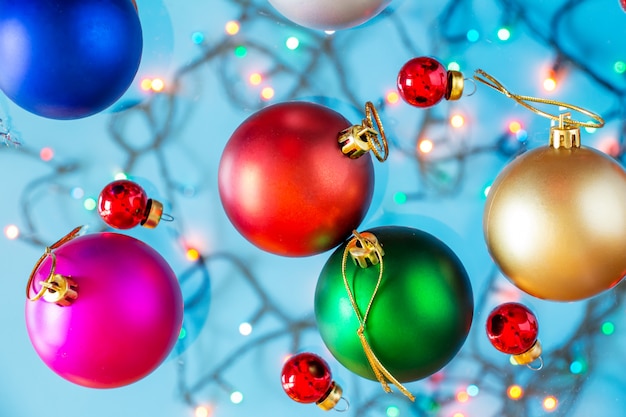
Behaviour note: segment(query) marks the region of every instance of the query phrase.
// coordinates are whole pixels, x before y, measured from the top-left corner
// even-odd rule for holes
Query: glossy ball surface
[[[456,355],[464,343],[472,324],[474,302],[471,285],[464,266],[454,252],[440,240],[425,232],[407,227],[385,226],[367,230],[375,235],[384,249],[382,281],[369,313],[365,334],[374,353],[391,374],[401,382],[415,381],[429,376],[438,371]],[[359,322],[352,308],[342,275],[342,261],[345,243],[334,251],[324,266],[317,284],[314,301],[315,315],[322,339],[335,358],[350,371],[365,378],[376,380],[357,334]],[[379,266],[359,268],[349,258],[346,264],[346,277],[361,313],[367,308],[379,275]]]
[[[338,30],[351,28],[362,24],[378,15],[392,0],[344,0],[340,1],[330,0],[269,0],[269,3],[286,18],[302,26],[313,29],[324,30]]]
[[[129,87],[137,71],[141,58],[143,43],[141,25],[134,4],[128,0],[0,0],[0,60],[3,64],[3,69],[0,73],[0,89],[16,104],[28,111],[44,117],[56,119],[73,119],[85,117],[100,112],[115,102]]]
[[[309,256],[326,251],[340,244],[361,223],[371,203],[374,186],[374,169],[369,153],[357,159],[351,159],[342,153],[338,141],[338,133],[352,125],[342,115],[324,106],[306,102],[285,102],[266,107],[249,117],[235,130],[224,149],[218,171],[219,194],[227,216],[238,231],[249,241],[265,251],[284,256]]]
[[[104,187],[99,196],[97,204],[97,209],[100,216],[105,223],[111,227],[118,229],[128,229],[139,225],[146,217],[148,198],[144,189],[135,182],[127,180],[117,180]]]
[[[405,63],[398,73],[397,82],[397,88],[402,98],[408,103],[417,107],[429,107],[435,105],[445,97],[448,87],[447,69],[438,61],[430,57],[418,57],[412,59]]]
[[[510,162],[496,178],[487,197],[483,219],[484,236],[491,256],[506,277],[520,289],[537,298],[559,301],[575,301],[592,297],[613,287],[621,281],[626,271],[626,258],[623,253],[626,242],[626,172],[613,158],[592,148],[557,149],[545,146],[527,152]]]
[[[285,363],[282,370],[281,379],[282,386],[289,397],[295,401],[302,403],[309,403],[316,402],[324,398],[331,388],[332,382],[332,377],[328,363],[319,356],[312,353],[305,352],[291,356]]]
[[[494,347],[500,351],[508,354],[515,355],[521,354],[528,351],[536,342],[538,334],[538,325],[536,317],[527,307],[520,303],[508,302],[500,305],[493,309],[487,318],[486,327],[487,336]]]
[[[176,276],[166,261],[153,249],[141,241],[125,235],[105,232],[80,236],[53,250],[57,258],[55,273],[72,277],[78,286],[78,297],[70,306],[62,306],[42,300],[26,301],[25,311],[27,330],[32,344],[39,356],[50,369],[68,381],[90,388],[115,388],[136,382],[155,370],[168,355],[178,338],[183,318],[183,300]],[[52,265],[49,255],[35,272],[30,292],[31,298],[40,288],[40,281],[46,280]]]

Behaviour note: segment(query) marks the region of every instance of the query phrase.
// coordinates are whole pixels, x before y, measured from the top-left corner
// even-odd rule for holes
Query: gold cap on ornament
[[[445,100],[457,100],[461,98],[463,93],[464,87],[464,78],[462,73],[458,71],[450,70],[447,73],[447,88],[445,96]]]
[[[559,125],[550,128],[550,146],[556,149],[563,149],[580,148],[580,128],[567,122],[570,120],[570,112],[566,113],[559,114]]]
[[[46,248],[44,253],[39,259],[32,270],[26,286],[26,296],[29,301],[35,301],[42,298],[47,302],[54,303],[60,306],[68,306],[74,302],[78,297],[78,285],[71,277],[62,275],[55,272],[57,260],[54,250],[69,241],[82,234],[85,230],[85,226],[79,226],[50,246]],[[50,271],[47,278],[39,283],[41,287],[34,296],[30,296],[34,278],[39,268],[49,256],[51,260]]]
[[[148,199],[146,210],[146,216],[140,224],[144,227],[152,229],[156,227],[159,223],[163,215],[163,204],[156,200],[152,199]]]
[[[384,255],[384,251],[381,245],[378,241],[375,235],[369,232],[364,232],[360,233],[355,230],[353,233],[355,237],[348,242],[346,250],[348,251],[353,262],[362,268],[366,268],[373,265],[377,265],[380,261],[380,258]]]
[[[531,366],[531,369],[535,369],[537,370],[543,368],[543,362],[541,358],[542,350],[541,342],[537,339],[529,350],[523,353],[512,356],[513,361],[519,365],[526,365],[530,367],[531,363],[537,360],[540,362],[539,366],[535,368]]]
[[[340,385],[333,381],[329,390],[327,394],[322,398],[315,403],[323,410],[328,411],[334,408],[341,399],[343,393],[342,389]]]
[[[380,162],[384,162],[388,156],[388,146],[382,123],[374,106],[371,102],[367,102],[365,107],[366,113],[366,117],[360,125],[353,125],[339,132],[338,136],[338,140],[342,153],[352,159],[356,159],[371,151]],[[374,120],[378,130],[374,129]]]

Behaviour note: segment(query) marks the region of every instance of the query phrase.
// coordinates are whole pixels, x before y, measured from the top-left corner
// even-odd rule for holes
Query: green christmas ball
[[[472,323],[474,302],[471,285],[466,270],[457,256],[446,244],[426,232],[407,227],[383,226],[366,231],[375,235],[384,252],[382,259],[383,272],[379,287],[374,297],[365,324],[365,336],[374,353],[386,369],[400,382],[414,381],[430,376],[446,365],[460,350],[466,339]],[[346,242],[335,250],[321,271],[315,294],[315,315],[322,340],[335,358],[350,371],[365,378],[376,380],[357,332],[360,326],[346,287],[347,282],[362,319],[379,279],[380,264],[361,268],[348,256],[345,262],[345,283],[342,271]]]

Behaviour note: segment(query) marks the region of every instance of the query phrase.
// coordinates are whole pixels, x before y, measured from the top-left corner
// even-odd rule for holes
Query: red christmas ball
[[[281,379],[283,388],[289,397],[295,401],[302,403],[309,403],[316,402],[324,398],[328,393],[332,386],[332,376],[327,362],[319,356],[312,353],[304,352],[290,357],[285,363],[282,370]]]
[[[429,107],[435,105],[445,97],[449,92],[450,85],[448,79],[448,73],[443,65],[438,61],[430,57],[418,57],[412,59],[405,63],[398,73],[397,82],[397,88],[402,98],[408,103],[417,107]]]
[[[250,116],[235,130],[224,149],[218,171],[219,193],[227,216],[238,231],[253,244],[266,251],[283,256],[308,256],[326,251],[340,244],[362,222],[371,202],[374,185],[374,169],[369,153],[354,160],[343,154],[338,139],[339,133],[353,125],[340,114],[322,105],[304,102],[286,102],[269,106]]]
[[[146,227],[155,227],[158,223],[162,214],[162,207],[161,203],[147,197],[145,190],[138,184],[129,180],[118,180],[110,183],[104,187],[99,196],[97,206],[98,213],[104,222],[111,227],[118,229],[129,229],[140,224]]]
[[[496,349],[502,352],[513,355],[519,355],[531,349],[537,340],[538,332],[538,325],[536,317],[527,307],[521,304],[512,302],[502,304],[497,307],[489,314],[486,325],[487,334],[490,341]]]

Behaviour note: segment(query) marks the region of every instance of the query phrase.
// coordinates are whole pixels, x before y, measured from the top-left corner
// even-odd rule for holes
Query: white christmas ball
[[[351,28],[359,25],[371,19],[379,14],[392,0],[269,0],[269,3],[286,18],[302,26],[313,29],[326,30],[337,30]]]

